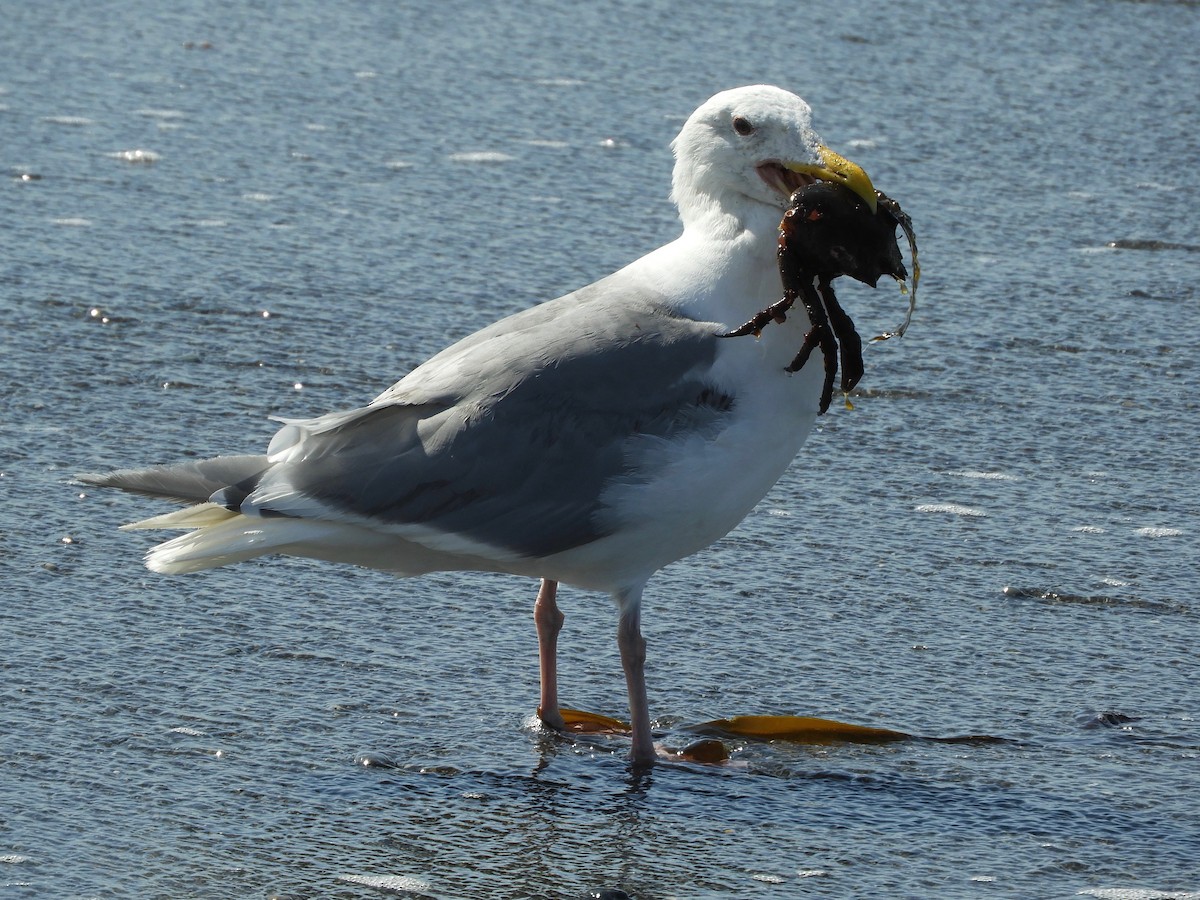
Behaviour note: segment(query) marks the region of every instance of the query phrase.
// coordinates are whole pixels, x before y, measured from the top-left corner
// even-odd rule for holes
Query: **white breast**
[[[807,321],[800,317],[797,321],[775,326],[758,341],[750,336],[723,341],[714,372],[731,390],[735,405],[718,433],[692,433],[640,447],[639,470],[647,479],[614,483],[601,495],[614,530],[609,536],[543,561],[538,568],[542,575],[582,587],[608,591],[643,580],[661,567],[705,548],[732,530],[778,481],[810,433],[815,422],[822,375],[819,357],[795,375],[783,370],[800,346]]]

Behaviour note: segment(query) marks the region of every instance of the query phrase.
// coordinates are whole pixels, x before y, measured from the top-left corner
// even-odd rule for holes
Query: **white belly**
[[[648,468],[654,476],[643,483],[621,483],[608,488],[602,498],[611,511],[615,530],[609,536],[542,561],[538,574],[581,587],[608,591],[647,579],[657,569],[709,546],[732,530],[778,481],[808,436],[815,421],[823,372],[819,354],[797,374],[786,373],[784,367],[801,345],[800,329],[775,327],[778,333],[757,342],[747,336],[726,352],[716,370],[736,398],[728,422],[716,436],[691,435],[666,442],[651,450]]]

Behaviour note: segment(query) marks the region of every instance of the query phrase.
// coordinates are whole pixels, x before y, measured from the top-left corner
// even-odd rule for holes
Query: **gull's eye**
[[[732,121],[733,127],[737,134],[743,136],[747,136],[751,134],[755,131],[754,125],[746,118],[742,116],[735,116]]]

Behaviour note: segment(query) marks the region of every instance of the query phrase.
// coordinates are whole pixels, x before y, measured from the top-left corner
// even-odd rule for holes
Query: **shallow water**
[[[634,8],[406,4],[256,6],[188,3],[94,6],[26,4],[7,11],[0,68],[2,403],[0,541],[0,882],[5,896],[576,897],[617,889],[637,898],[811,896],[1182,898],[1200,893],[1200,690],[1197,686],[1198,376],[1195,349],[1200,248],[1195,152],[1197,4],[1098,2],[1029,4],[851,3],[791,10],[656,3]],[[152,576],[138,562],[150,538],[114,530],[155,505],[73,485],[70,472],[264,447],[272,414],[305,415],[361,403],[448,342],[503,315],[593,280],[675,235],[667,144],[688,112],[715,90],[763,80],[807,96],[825,140],[862,164],[914,217],[922,247],[921,309],[905,339],[871,346],[853,412],[835,405],[792,469],[743,526],[713,548],[660,573],[646,594],[651,708],[669,746],[688,742],[687,725],[748,712],[820,715],[932,737],[988,735],[1004,742],[808,746],[732,741],[733,766],[673,765],[635,778],[619,738],[560,741],[532,725],[537,676],[530,581],[472,574],[405,580],[345,567],[274,559],[182,579]],[[623,716],[624,693],[607,599],[565,590],[562,688],[568,705]],[[838,292],[866,334],[894,327],[904,317],[902,296],[847,287]]]

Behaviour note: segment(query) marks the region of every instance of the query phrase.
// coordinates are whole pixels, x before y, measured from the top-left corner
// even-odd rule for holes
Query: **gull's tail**
[[[332,543],[336,536],[330,533],[336,526],[304,519],[266,518],[244,515],[215,504],[205,503],[123,526],[123,530],[163,528],[182,528],[195,529],[151,548],[144,557],[147,568],[163,574],[186,574],[222,566],[326,539]]]
[[[269,465],[265,454],[223,457],[99,474],[80,474],[75,477],[84,484],[113,488],[187,504],[184,508],[123,526],[123,530],[158,529],[191,529],[188,533],[154,547],[146,554],[146,566],[154,571],[169,574],[194,572],[260,556],[300,539],[312,537],[312,524],[297,520],[250,517],[220,502],[213,502],[217,497],[244,496],[252,489]]]
[[[81,482],[95,486],[117,488],[126,491],[186,504],[205,503],[218,491],[231,486],[256,483],[269,464],[266,455],[227,456],[133,469],[123,469],[101,474],[81,474],[74,476]]]

